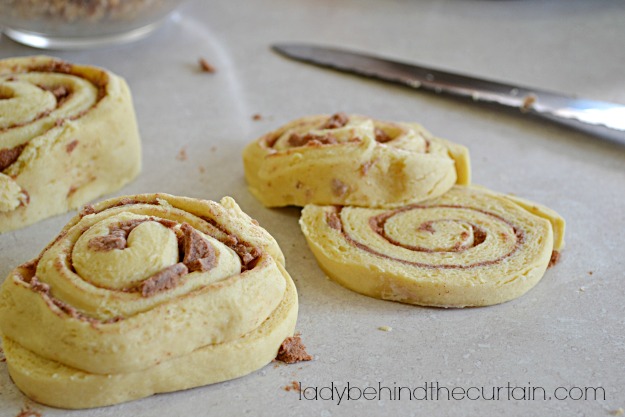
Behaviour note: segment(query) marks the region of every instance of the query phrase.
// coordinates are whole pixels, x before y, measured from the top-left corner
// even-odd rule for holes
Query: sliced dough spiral
[[[120,188],[134,178],[141,170],[140,141],[129,89],[123,79],[103,69],[73,64],[49,57],[39,56],[0,60],[0,232],[16,229],[53,215],[59,214],[78,207],[97,197]]]
[[[251,193],[264,205],[270,207],[291,205],[302,206],[309,204],[330,204],[372,207],[391,207],[420,201],[441,195],[455,184],[469,184],[470,172],[468,152],[466,148],[432,136],[419,125],[412,123],[397,123],[375,120],[361,116],[338,113],[332,116],[310,116],[293,121],[249,144],[244,150],[243,157],[246,177]]]
[[[552,210],[524,200],[495,193],[480,187],[455,186],[443,196],[420,203],[393,209],[371,209],[365,208],[309,205],[303,209],[300,225],[309,245],[319,264],[326,274],[347,288],[372,297],[420,305],[446,307],[482,306],[500,303],[519,297],[540,281],[553,255],[563,247],[564,221]]]
[[[38,258],[15,269],[0,289],[0,326],[10,373],[18,387],[33,399],[46,404],[69,408],[83,408],[117,403],[161,392],[177,390],[242,376],[263,366],[274,358],[282,341],[293,332],[297,313],[297,296],[291,279],[284,269],[284,257],[275,240],[227,197],[219,203],[160,194],[147,194],[108,200],[86,209],[72,220]]]

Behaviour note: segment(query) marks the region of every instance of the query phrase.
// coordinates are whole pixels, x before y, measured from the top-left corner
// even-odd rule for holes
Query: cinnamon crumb
[[[560,256],[560,252],[558,251],[553,251],[548,265],[548,268],[550,268],[557,264],[557,263],[559,260]]]
[[[375,136],[375,140],[380,143],[385,143],[391,141],[392,139],[385,131],[379,128],[375,128],[374,132]]]
[[[276,358],[276,360],[289,364],[290,364],[302,361],[309,361],[313,359],[312,356],[307,353],[305,345],[303,344],[300,336],[295,336],[291,337],[288,337],[284,340],[279,348]]]
[[[292,381],[291,384],[288,385],[283,388],[284,390],[288,392],[291,391],[300,391],[301,389],[300,383],[297,381]]]
[[[198,169],[201,174],[205,173],[206,171],[205,167],[201,166],[199,166]]]
[[[186,146],[182,148],[181,148],[176,157],[177,160],[181,161],[185,161],[189,158],[188,157],[186,149]]]
[[[524,99],[521,107],[521,111],[524,112],[528,112],[532,107],[537,100],[537,96],[533,94],[528,94]]]
[[[215,146],[211,146],[210,150],[211,152],[215,152],[217,151],[217,147]]]
[[[593,275],[593,271],[588,271],[588,275],[592,276]]]
[[[210,73],[214,73],[216,72],[216,68],[209,63],[205,58],[201,57],[198,62],[201,70],[203,72]]]
[[[17,417],[41,417],[42,415],[41,413],[29,407],[31,406],[26,404],[16,416]]]
[[[252,120],[257,121],[263,120],[262,119],[262,115],[258,113],[257,113],[252,116]]]
[[[71,154],[73,150],[77,147],[78,143],[78,140],[75,139],[66,145],[66,150],[68,154]]]
[[[96,212],[94,207],[92,204],[91,204],[84,205],[79,214],[81,218],[87,215],[93,214]]]

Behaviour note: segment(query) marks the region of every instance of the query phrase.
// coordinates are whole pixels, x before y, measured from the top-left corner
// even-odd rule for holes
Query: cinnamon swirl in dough
[[[319,264],[326,274],[347,288],[372,297],[419,305],[445,307],[486,306],[504,302],[521,296],[540,280],[554,255],[563,247],[564,220],[552,210],[528,201],[495,193],[477,186],[456,186],[442,196],[419,203],[392,209],[380,209],[308,205],[303,209],[300,225],[309,245]]]
[[[293,282],[284,268],[284,257],[275,240],[227,196],[219,203],[161,194],[147,194],[108,200],[85,208],[36,259],[16,268],[5,281],[0,292],[0,326],[10,375],[18,387],[33,400],[49,405],[68,408],[84,408],[113,404],[157,393],[184,389],[239,377],[264,366],[274,358],[282,341],[293,333],[297,314],[297,296]]]
[[[417,124],[385,122],[360,116],[339,113],[332,116],[312,116],[293,121],[249,144],[243,152],[245,175],[251,192],[264,206],[273,207],[291,205],[302,206],[309,204],[332,205],[349,205],[369,207],[391,207],[417,202],[443,194],[455,184],[468,184],[470,180],[469,156],[466,148],[432,136]]]
[[[0,232],[16,229],[50,216],[66,212],[104,194],[117,190],[134,178],[141,169],[139,136],[129,89],[123,79],[103,69],[73,64],[49,57],[38,56],[0,60]]]

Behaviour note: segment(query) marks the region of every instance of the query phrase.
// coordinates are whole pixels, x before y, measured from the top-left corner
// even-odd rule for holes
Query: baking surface
[[[153,36],[133,44],[80,52],[45,52],[73,62],[105,67],[126,78],[132,90],[143,143],[143,171],[138,179],[114,195],[160,192],[217,200],[226,194],[235,198],[243,209],[273,234],[286,255],[287,268],[297,284],[300,300],[299,331],[315,361],[291,365],[271,365],[237,380],[99,409],[71,412],[44,407],[26,399],[11,383],[4,363],[0,363],[0,416],[15,416],[26,406],[47,416],[152,416],[209,415],[370,416],[393,412],[399,415],[523,415],[610,416],[625,407],[625,304],[624,300],[625,148],[490,106],[481,106],[346,75],[287,60],[268,49],[272,42],[299,40],[360,49],[425,65],[602,100],[625,103],[625,4],[621,1],[493,1],[479,0],[373,1],[197,0],[188,3]],[[540,202],[558,211],[567,221],[566,246],[560,261],[527,295],[506,304],[484,308],[449,310],[416,307],[366,298],[327,280],[316,264],[298,227],[299,208],[265,210],[246,190],[240,153],[246,143],[290,120],[305,115],[338,111],[366,114],[381,119],[420,122],[433,133],[470,147],[475,183]],[[372,399],[307,399],[284,388],[299,380],[303,387],[359,387],[422,387],[428,382],[451,388],[485,387],[487,397],[494,387],[503,387],[499,400],[448,399],[443,390],[437,399],[390,398],[387,391]],[[4,278],[14,266],[37,255],[74,213],[70,213],[0,236],[0,273]],[[558,400],[551,394],[559,387],[597,387],[598,398]],[[0,38],[0,58],[43,53],[4,38]],[[534,400],[507,398],[507,384],[538,394]],[[213,74],[200,72],[197,61],[202,56],[218,70]],[[531,387],[544,388],[551,401]]]

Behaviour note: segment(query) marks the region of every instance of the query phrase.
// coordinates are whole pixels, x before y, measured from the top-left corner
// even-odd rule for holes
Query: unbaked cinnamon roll
[[[39,56],[0,60],[0,232],[16,229],[33,223],[44,218],[74,209],[103,194],[117,190],[134,178],[141,169],[139,136],[129,89],[123,79],[103,69],[73,64],[50,57]]]
[[[292,205],[301,206],[308,204],[333,205],[349,205],[367,207],[392,207],[421,201],[441,195],[455,184],[468,184],[470,180],[469,155],[465,147],[434,137],[417,124],[386,122],[361,116],[338,113],[331,116],[310,116],[293,121],[249,144],[245,149],[243,155],[245,174],[251,193],[265,206],[272,207]]]
[[[438,198],[393,209],[376,209],[352,207],[307,205],[303,210],[300,225],[308,243],[320,266],[328,276],[351,290],[376,298],[426,306],[451,307],[482,306],[500,303],[519,297],[539,282],[548,266],[557,259],[564,242],[564,220],[552,210],[525,200],[492,192],[480,187],[457,186]]]
[[[70,222],[37,258],[13,270],[0,289],[0,328],[10,375],[18,387],[27,395],[38,402],[63,408],[84,408],[113,404],[157,393],[184,389],[239,377],[264,366],[274,358],[283,340],[293,333],[297,315],[297,296],[293,282],[284,268],[284,257],[275,240],[227,196],[219,203],[161,194],[147,194],[108,200],[86,208]]]

